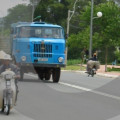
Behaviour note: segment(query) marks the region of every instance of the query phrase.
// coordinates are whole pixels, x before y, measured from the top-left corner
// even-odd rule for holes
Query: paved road
[[[93,77],[87,77],[86,74],[71,72],[62,72],[61,79],[59,84],[53,83],[51,81],[45,82],[38,80],[37,76],[33,74],[28,74],[25,76],[25,80],[21,82],[19,82],[19,86],[20,92],[18,98],[18,102],[16,107],[11,112],[10,116],[9,116],[9,120],[19,120],[20,118],[23,120],[77,120],[120,120],[120,86],[120,78],[115,78],[117,79],[97,76]],[[2,114],[0,114],[0,120],[7,120],[8,118],[8,117]]]

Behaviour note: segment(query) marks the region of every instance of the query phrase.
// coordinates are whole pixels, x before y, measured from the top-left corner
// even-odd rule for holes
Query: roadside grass
[[[115,67],[111,68],[108,67],[107,70],[109,72],[120,72],[120,68],[113,68]]]
[[[81,60],[79,59],[72,59],[67,61],[67,65],[64,69],[63,67],[62,70],[80,70],[84,71],[86,68],[83,66],[81,66]]]
[[[65,68],[62,68],[62,70],[77,70],[86,71],[86,67],[81,65],[81,59],[69,59],[71,60],[67,60],[67,64]],[[112,68],[109,67],[107,68],[108,72],[120,72],[120,68],[116,68],[114,67]]]
[[[69,59],[71,60],[67,60],[67,66],[72,65],[81,64],[81,60],[79,59]]]
[[[78,64],[79,65],[68,65],[64,68],[61,69],[63,70],[80,70],[84,71],[85,69],[85,67]]]

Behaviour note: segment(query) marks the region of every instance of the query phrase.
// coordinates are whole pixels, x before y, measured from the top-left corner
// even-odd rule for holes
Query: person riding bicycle
[[[15,65],[11,63],[12,58],[11,57],[9,54],[5,54],[4,57],[3,59],[2,57],[2,63],[0,67],[0,74],[6,70],[9,69],[14,72],[15,72],[16,76],[16,78],[20,78],[20,73],[19,68]]]
[[[18,95],[19,90],[18,92],[18,84],[17,86],[18,81],[20,78],[20,72],[19,68],[15,65],[11,63],[12,58],[11,57],[9,54],[3,54],[5,55],[1,58],[0,58],[2,61],[2,65],[0,65],[0,75],[3,71],[4,72],[7,70],[13,71],[15,74],[15,80],[16,90]],[[16,96],[16,102],[17,100],[17,95]]]

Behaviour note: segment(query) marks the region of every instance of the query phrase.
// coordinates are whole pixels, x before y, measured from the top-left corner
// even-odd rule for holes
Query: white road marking
[[[91,91],[91,89],[86,88],[74,85],[62,82],[59,82],[60,84],[68,86],[74,88],[79,89],[85,91]]]
[[[97,91],[83,87],[82,87],[75,85],[70,84],[62,82],[58,82],[63,85],[64,85],[78,89],[85,91],[94,93],[100,95],[107,97],[114,98],[112,99],[120,100],[120,97],[112,95],[105,93]]]
[[[74,85],[67,83],[63,82],[59,82],[59,84],[64,85],[77,89],[89,92],[94,93],[98,95],[100,95],[114,99],[119,100],[120,100],[120,97],[109,94],[97,91],[87,88],[75,85]],[[26,74],[32,77],[36,77],[34,78],[38,77],[36,75]]]
[[[108,119],[109,120],[120,120],[120,115],[118,116],[116,116],[112,118]]]
[[[25,73],[26,75],[36,78],[38,78],[38,76],[34,75],[27,73],[29,74]]]

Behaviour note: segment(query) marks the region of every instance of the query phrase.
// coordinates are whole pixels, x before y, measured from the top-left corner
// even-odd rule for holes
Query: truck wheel
[[[46,73],[45,76],[45,80],[50,80],[51,74],[50,73]]]
[[[59,68],[55,68],[52,73],[52,78],[54,83],[58,83],[60,78],[61,69]]]
[[[39,74],[38,72],[38,76],[40,80],[43,80],[44,79],[44,75],[43,74]]]

